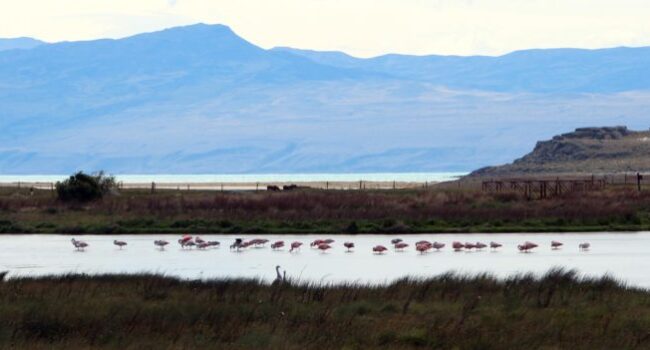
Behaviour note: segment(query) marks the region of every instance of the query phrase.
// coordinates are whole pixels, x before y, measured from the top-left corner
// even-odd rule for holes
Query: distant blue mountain
[[[650,46],[640,48],[618,48],[594,50],[572,49],[525,50],[498,57],[478,56],[465,57],[459,56],[412,56],[391,54],[368,59],[355,58],[340,52],[323,52],[276,47],[275,51],[293,53],[322,64],[389,74],[400,78],[427,82],[457,89],[473,89],[505,92],[578,93],[582,92],[603,93],[650,89]]]
[[[17,38],[5,39],[0,38],[0,51],[19,49],[31,49],[46,43],[35,39],[24,37],[21,38]]]
[[[339,52],[321,52],[282,48],[265,50],[244,40],[226,26],[199,24],[119,39],[34,45],[0,52],[0,129],[4,138],[0,146],[0,173],[65,173],[80,169],[135,173],[434,171],[470,170],[485,165],[507,162],[530,150],[536,141],[579,126],[626,124],[633,128],[646,128],[650,102],[650,48],[624,48],[597,50],[529,50],[498,57],[417,56],[389,55],[362,60]]]

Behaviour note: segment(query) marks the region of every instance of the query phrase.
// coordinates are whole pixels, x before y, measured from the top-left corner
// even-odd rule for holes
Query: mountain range
[[[237,173],[463,171],[513,160],[536,142],[569,128],[591,125],[625,124],[635,128],[646,128],[650,105],[650,48],[619,48],[596,50],[560,49],[521,51],[498,57],[416,56],[392,54],[363,60],[340,52],[324,52],[286,48],[263,49],[239,37],[227,26],[198,24],[124,38],[73,42],[47,43],[28,38],[0,40],[0,174],[35,173],[67,173],[77,170],[104,170],[117,173]]]

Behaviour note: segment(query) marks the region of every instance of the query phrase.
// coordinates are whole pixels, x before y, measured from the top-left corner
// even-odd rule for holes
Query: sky
[[[650,46],[650,3],[646,0],[0,0],[0,37],[6,38],[28,36],[51,42],[70,40],[85,40],[101,38],[118,38],[180,25],[199,23],[224,24],[249,41],[264,48],[283,46],[307,49],[343,51],[359,57],[367,57],[390,53],[416,54],[497,55],[521,49],[566,47],[595,48],[622,46]]]

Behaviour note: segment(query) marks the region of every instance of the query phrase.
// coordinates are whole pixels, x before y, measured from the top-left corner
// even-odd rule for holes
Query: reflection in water
[[[598,276],[608,273],[633,285],[650,287],[650,275],[646,273],[650,268],[650,254],[644,247],[650,246],[650,233],[596,233],[592,234],[523,234],[399,235],[409,246],[402,252],[395,252],[390,242],[396,236],[380,235],[343,235],[324,237],[306,235],[263,236],[271,241],[303,242],[302,249],[289,253],[289,246],[273,251],[268,243],[264,248],[248,247],[239,252],[227,248],[238,237],[223,235],[201,235],[207,241],[220,241],[222,247],[202,250],[181,248],[177,241],[180,236],[168,235],[140,235],[102,236],[92,235],[77,237],[90,245],[83,251],[77,251],[71,244],[69,235],[0,235],[0,270],[10,270],[10,276],[41,275],[69,273],[134,273],[145,272],[192,278],[237,277],[260,278],[270,282],[275,278],[275,266],[279,264],[288,276],[303,281],[385,283],[404,276],[428,277],[451,271],[462,273],[489,272],[501,277],[524,272],[542,273],[553,267],[559,266],[578,269],[581,273]],[[504,245],[496,251],[486,248],[480,251],[454,251],[451,247],[453,241],[466,242],[498,242]],[[447,244],[440,252],[432,251],[422,255],[416,251],[415,242],[422,240],[437,241]],[[324,251],[309,247],[309,243],[319,238],[333,238],[332,249]],[[540,245],[528,253],[521,253],[517,247],[527,241]],[[384,254],[373,254],[372,248],[377,245],[390,247]],[[153,242],[160,239],[171,242],[162,252]],[[342,243],[350,241],[356,245],[349,254]],[[129,244],[122,249],[113,244],[115,238]],[[551,249],[553,240],[565,243],[560,249]],[[581,251],[578,244],[590,242],[589,250]],[[245,241],[255,237],[241,236]]]

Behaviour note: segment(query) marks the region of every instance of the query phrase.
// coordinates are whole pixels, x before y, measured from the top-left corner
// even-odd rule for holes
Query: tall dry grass
[[[116,275],[96,276],[72,275],[56,277],[11,279],[0,283],[0,348],[18,348],[69,349],[73,348],[170,349],[208,348],[229,349],[283,349],[328,348],[365,349],[383,347],[403,349],[420,348],[455,349],[628,349],[650,347],[650,294],[646,291],[629,288],[608,277],[588,279],[579,277],[575,271],[556,269],[539,278],[523,274],[499,281],[489,275],[467,276],[448,274],[425,280],[402,279],[387,285],[330,285],[291,283],[269,286],[254,280],[225,280],[187,281],[151,275]]]
[[[199,230],[217,232],[235,232],[250,229],[261,233],[287,230],[293,232],[312,232],[320,230],[339,232],[355,221],[362,232],[408,232],[437,229],[480,230],[534,229],[538,227],[573,228],[641,228],[649,222],[647,213],[650,208],[650,192],[639,192],[629,189],[611,189],[594,192],[575,193],[545,200],[529,200],[514,193],[490,194],[474,191],[461,191],[435,189],[426,191],[300,191],[279,193],[161,192],[154,194],[130,190],[89,204],[64,204],[43,192],[32,197],[23,195],[0,195],[0,232],[10,232],[10,228],[38,232],[55,232],[64,228],[84,230],[95,228],[114,229],[106,232],[129,232]]]

